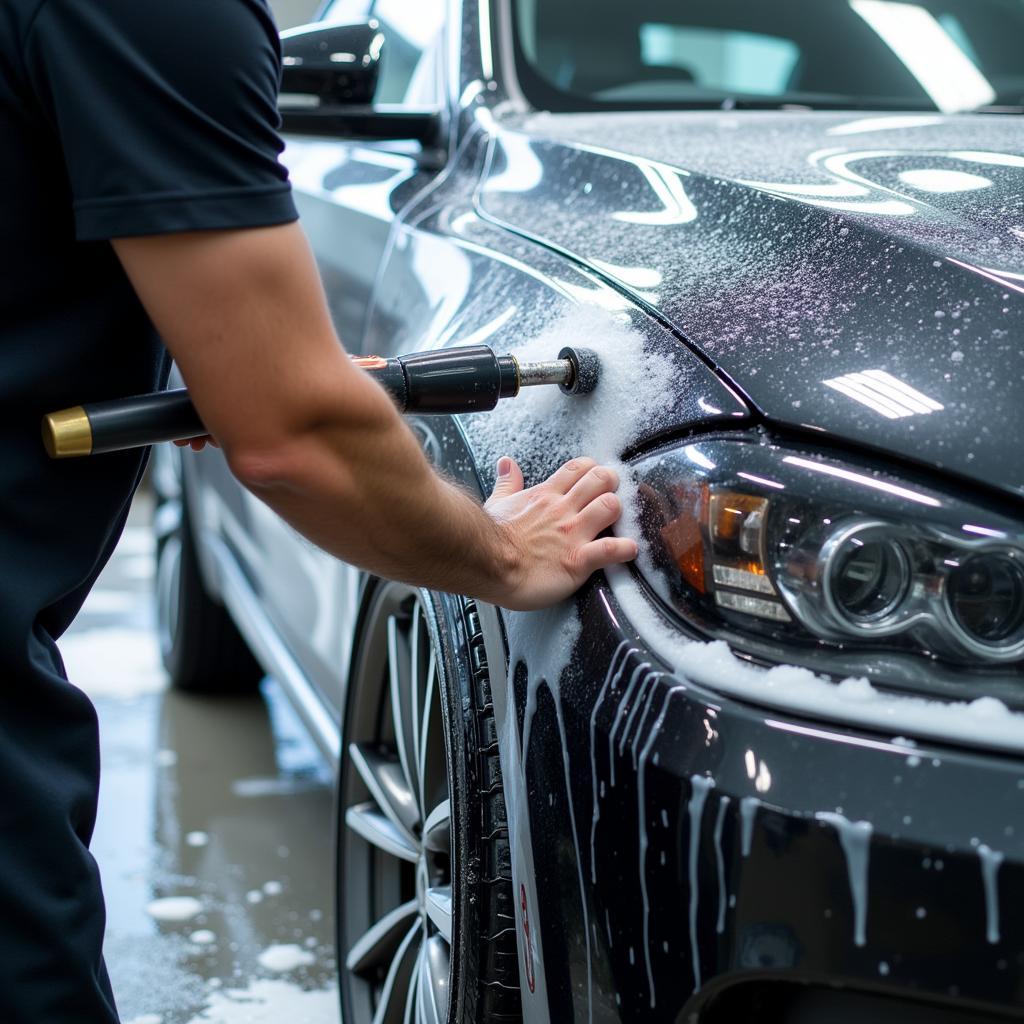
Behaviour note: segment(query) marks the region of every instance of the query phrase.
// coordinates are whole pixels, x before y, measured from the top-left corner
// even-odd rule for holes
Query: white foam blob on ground
[[[296,944],[270,945],[258,955],[257,961],[261,967],[276,972],[286,972],[302,966],[308,966],[314,963],[316,958],[314,954]]]
[[[128,699],[163,691],[168,683],[161,663],[157,638],[153,631],[122,628],[92,629],[67,634],[60,640],[59,647],[70,681],[93,697],[110,697]],[[110,655],[116,651],[116,658]]]
[[[191,1019],[187,1024],[338,1024],[338,996],[334,989],[305,991],[281,979],[255,979],[246,988],[210,992],[210,1002],[203,1011]]]
[[[156,763],[162,767],[171,767],[177,764],[178,760],[178,755],[176,751],[169,749],[161,749],[156,753],[155,758]]]
[[[272,880],[265,883],[262,888],[264,893],[269,896],[278,895],[283,891],[283,886],[281,882],[274,880]]]
[[[207,845],[209,841],[209,837],[207,833],[202,831],[191,831],[186,836],[186,844],[191,847],[196,848],[202,847]]]
[[[168,897],[151,901],[146,907],[147,913],[157,921],[172,922],[180,922],[189,920],[202,912],[203,906],[200,901],[192,897],[185,896],[183,897]]]
[[[189,936],[189,941],[198,945],[213,945],[216,941],[216,936],[214,932],[208,929],[200,929],[192,932]]]
[[[251,904],[257,904],[263,901],[264,896],[261,890],[254,889],[247,892],[246,895],[246,900]]]

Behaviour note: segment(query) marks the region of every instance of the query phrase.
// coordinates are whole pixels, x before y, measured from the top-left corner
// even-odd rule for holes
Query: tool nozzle
[[[584,395],[594,392],[599,380],[600,363],[596,353],[588,349],[568,347],[561,350],[557,359],[545,362],[517,363],[519,385],[523,387],[557,384],[565,394]]]
[[[591,394],[597,387],[600,379],[600,360],[595,352],[586,348],[564,347],[559,354],[559,360],[566,360],[571,364],[572,372],[571,378],[560,384],[561,389],[565,394],[580,395]]]

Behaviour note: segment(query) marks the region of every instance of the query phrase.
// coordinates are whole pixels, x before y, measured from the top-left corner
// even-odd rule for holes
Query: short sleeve
[[[84,241],[197,230],[267,226],[297,219],[287,173],[279,158],[284,146],[278,133],[279,39],[265,0],[44,0],[26,30],[24,49],[26,74],[42,115],[51,123],[64,158],[73,201],[77,237]]]

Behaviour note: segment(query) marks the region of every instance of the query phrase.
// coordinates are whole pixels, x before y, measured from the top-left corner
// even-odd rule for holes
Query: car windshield
[[[625,108],[776,107],[918,109],[949,112],[1020,110],[1024,104],[1024,0],[688,0],[516,0],[516,56],[522,85],[532,104],[546,110],[581,110]]]

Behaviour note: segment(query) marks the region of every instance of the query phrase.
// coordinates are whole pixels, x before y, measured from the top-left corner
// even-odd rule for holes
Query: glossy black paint
[[[439,167],[418,149],[292,138],[287,159],[337,325],[350,349],[386,356],[471,342],[504,351],[590,303],[626,314],[650,350],[672,359],[675,388],[668,407],[638,411],[634,451],[676,438],[758,426],[887,464],[911,463],[939,485],[997,492],[1012,515],[1024,490],[1024,456],[1018,443],[1024,424],[1020,338],[1024,311],[1024,149],[1017,120],[792,113],[539,115],[525,109],[509,63],[508,4],[464,0],[446,41],[445,161]],[[1024,851],[1016,822],[1024,805],[1024,761],[937,743],[908,748],[879,733],[840,727],[727,699],[668,673],[598,579],[576,601],[582,627],[569,667],[554,688],[520,669],[511,691],[522,728],[531,682],[538,693],[525,769],[529,831],[530,917],[543,949],[537,995],[523,994],[526,1021],[733,1021],[721,1001],[781,980],[883,996],[878,1022],[910,1020],[902,1000],[984,1014],[1019,1016],[1024,1002],[1024,931],[1013,909],[1024,896]],[[412,421],[435,463],[484,494],[495,472],[475,421],[442,417]],[[943,406],[890,419],[824,383],[878,367]],[[830,814],[872,824],[865,897],[865,945],[859,945],[849,862]],[[201,464],[199,486],[231,508],[240,501],[216,454]],[[981,845],[1003,853],[997,877],[998,940],[991,943]],[[534,478],[575,452],[558,445],[530,454]],[[291,595],[254,569],[252,584],[271,608]],[[829,1020],[777,1008],[759,1021]],[[304,639],[284,633],[300,656]],[[744,805],[751,847],[744,856]]]
[[[1019,437],[1024,431],[1024,357],[1019,341],[1024,329],[1024,140],[1017,117],[896,117],[776,112],[530,116],[502,125],[481,191],[480,208],[486,217],[556,248],[593,269],[641,305],[666,319],[772,423],[887,452],[1019,495],[1024,494],[1024,455],[1019,445],[1000,444],[997,434]],[[943,406],[935,412],[891,418],[835,390],[825,382],[880,368]],[[639,270],[661,283],[641,290],[629,283]]]

